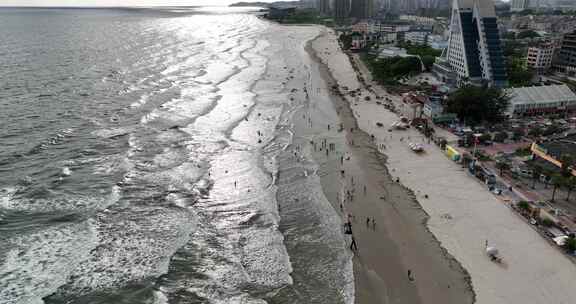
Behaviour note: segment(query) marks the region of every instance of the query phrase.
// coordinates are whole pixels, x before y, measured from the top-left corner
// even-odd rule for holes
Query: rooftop
[[[546,150],[548,154],[559,160],[561,159],[562,155],[567,155],[576,156],[576,135],[570,135],[559,139],[547,141],[537,144]]]
[[[576,101],[576,96],[567,85],[563,84],[564,85],[536,86],[507,89],[511,97],[511,104],[522,104],[545,103],[550,103],[566,101]]]

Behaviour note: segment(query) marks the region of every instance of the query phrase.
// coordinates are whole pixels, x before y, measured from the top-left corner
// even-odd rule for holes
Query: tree
[[[571,253],[575,251],[576,251],[576,239],[573,237],[569,237],[566,241],[564,245],[566,249],[567,250]]]
[[[430,71],[432,67],[435,62],[435,57],[433,56],[427,55],[423,55],[425,56],[421,56],[421,58],[422,62],[425,67],[427,71]]]
[[[507,132],[499,132],[495,134],[493,139],[496,143],[497,142],[501,143],[508,138],[508,136]]]
[[[461,121],[465,121],[470,124],[476,124],[484,121],[489,122],[498,122],[504,119],[504,113],[508,106],[510,98],[504,91],[493,87],[487,88],[468,85],[457,90],[448,98],[447,107],[448,112],[456,113],[458,117]]]
[[[569,201],[571,193],[574,189],[576,186],[576,177],[574,176],[570,176],[565,180],[566,184],[567,192],[567,196],[565,200],[568,201]]]
[[[405,57],[407,58],[397,57],[387,58],[382,60],[378,59],[374,56],[367,56],[363,58],[369,67],[373,75],[374,79],[381,83],[389,84],[393,84],[398,80],[419,73],[421,69],[420,59],[416,57]]]
[[[542,171],[540,167],[538,166],[533,166],[532,171],[532,181],[533,179],[532,189],[535,189],[536,182],[538,181],[542,173]]]
[[[538,33],[532,30],[526,30],[528,31],[523,31],[519,33],[516,35],[516,39],[533,38],[539,38],[540,36]]]
[[[517,130],[514,130],[512,139],[515,141],[519,141],[525,134],[524,130],[520,129],[515,129]]]
[[[529,202],[525,201],[520,201],[517,203],[517,207],[522,210],[528,212],[530,211],[530,206]]]
[[[343,33],[343,34],[340,35],[339,39],[341,42],[344,50],[350,49],[352,42],[352,37],[351,35],[347,35]]]
[[[564,179],[561,175],[555,174],[552,177],[553,191],[551,201],[554,202],[555,200],[555,196],[557,189],[561,187],[564,183]]]
[[[574,158],[568,155],[565,155],[561,157],[561,161],[562,165],[561,170],[561,174],[564,178],[568,178],[572,176],[572,168],[574,164]]]
[[[516,33],[514,32],[506,32],[504,35],[504,39],[514,40],[516,37]]]
[[[495,166],[496,166],[497,170],[498,168],[500,172],[500,176],[502,176],[504,171],[506,171],[510,169],[510,165],[506,162],[502,162],[504,161],[500,162],[496,162]]]
[[[529,130],[528,135],[535,137],[538,137],[542,135],[542,131],[539,127],[535,127]]]

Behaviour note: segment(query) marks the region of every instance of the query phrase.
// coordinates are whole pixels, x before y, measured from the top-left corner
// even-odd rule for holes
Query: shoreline
[[[320,55],[341,85],[351,89],[362,88],[362,96],[350,97],[346,96],[361,129],[372,135],[378,144],[386,146],[378,151],[387,155],[386,166],[393,177],[399,179],[416,197],[419,204],[430,217],[425,224],[446,251],[458,261],[469,274],[476,303],[502,304],[511,303],[572,303],[576,293],[569,283],[576,281],[576,272],[572,263],[544,240],[502,202],[466,173],[463,168],[449,159],[433,144],[427,143],[423,135],[413,129],[388,132],[387,128],[376,127],[377,121],[386,126],[399,120],[398,115],[377,104],[374,93],[370,93],[358,80],[359,73],[366,70],[365,66],[360,66],[360,71],[354,71],[351,65],[351,58],[342,52],[332,31],[328,29],[328,38],[324,40]],[[499,249],[503,263],[493,263],[485,254],[485,241]],[[409,141],[423,144],[426,153],[415,154],[408,147]],[[374,87],[380,96],[391,98],[398,107],[397,98],[379,87]],[[364,100],[364,96],[371,96],[371,100]],[[375,82],[367,81],[369,85],[375,86]],[[369,73],[363,77],[370,79]]]
[[[401,184],[393,181],[386,165],[386,156],[378,152],[375,144],[367,133],[360,129],[350,102],[344,98],[331,94],[330,99],[334,107],[338,109],[338,118],[344,126],[346,137],[349,143],[355,142],[349,148],[354,165],[345,164],[345,171],[351,171],[355,174],[380,181],[371,185],[367,185],[368,193],[377,192],[367,196],[372,204],[364,206],[357,202],[348,202],[342,216],[344,222],[345,212],[360,217],[353,225],[356,237],[360,250],[353,258],[356,287],[355,303],[387,303],[394,300],[400,300],[404,303],[442,303],[472,303],[476,300],[469,275],[456,259],[444,248],[436,237],[427,227],[429,216],[418,202],[413,191]],[[307,44],[307,51],[320,68],[322,78],[330,85],[337,82],[328,65],[324,63],[312,45],[327,32],[323,27],[322,33]],[[442,286],[432,280],[405,280],[408,271],[419,277],[427,267],[433,268],[436,274],[441,276],[434,279],[449,278],[450,283]],[[399,239],[392,227],[380,223],[408,221],[407,230]],[[377,231],[367,231],[356,226],[361,226],[366,214],[371,214],[378,226]],[[426,252],[410,259],[402,258],[402,251],[415,251]],[[335,191],[326,184],[332,183],[330,179],[324,178],[323,187],[325,192]],[[391,209],[399,214],[378,214]],[[384,246],[365,245],[384,241]],[[330,199],[336,211],[339,204]],[[386,207],[379,206],[381,203],[395,205]],[[407,246],[403,242],[409,242],[408,249],[399,248]],[[390,258],[391,252],[395,252],[394,258]],[[394,195],[393,203],[388,197]],[[379,192],[384,192],[385,200]],[[393,275],[390,268],[395,268]],[[404,223],[395,223],[400,226]]]

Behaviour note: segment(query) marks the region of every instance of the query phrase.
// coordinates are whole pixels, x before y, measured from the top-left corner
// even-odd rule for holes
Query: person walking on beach
[[[366,225],[368,228],[370,223],[370,219],[368,216],[366,219]]]
[[[412,281],[410,282],[414,281],[414,279],[412,275],[412,272],[409,268],[408,273],[407,271],[409,281]]]
[[[353,251],[357,251],[358,249],[356,241],[353,235],[352,235],[351,239],[352,241],[350,245],[350,249]]]

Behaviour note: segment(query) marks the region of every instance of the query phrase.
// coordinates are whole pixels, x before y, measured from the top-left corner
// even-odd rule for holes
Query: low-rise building
[[[573,158],[576,157],[576,135],[570,135],[562,138],[556,139],[540,142],[536,142],[532,144],[531,149],[533,156],[533,160],[542,160],[558,168],[562,168],[562,161],[564,157],[569,157]],[[576,176],[576,170],[572,169],[572,174]]]
[[[352,37],[351,48],[349,48],[353,51],[357,51],[362,49],[366,47],[367,43],[367,40],[366,35],[357,32],[353,32],[351,36]]]
[[[541,74],[545,72],[552,66],[552,62],[555,49],[553,43],[545,43],[538,46],[529,47],[527,53],[526,64],[528,68],[534,69],[537,73]]]
[[[369,23],[365,22],[360,22],[353,25],[352,26],[352,31],[358,33],[366,34],[370,33],[371,28],[372,29]]]
[[[413,23],[420,25],[434,25],[436,22],[434,18],[427,17],[414,15],[399,15],[399,20],[412,22]]]
[[[417,44],[426,45],[427,43],[427,38],[430,33],[431,32],[425,31],[412,31],[404,33],[404,40],[405,42],[409,42],[413,44]]]
[[[549,86],[540,86],[524,87],[507,89],[507,92],[511,98],[507,113],[509,117],[540,115],[571,111],[576,110],[576,96],[567,85],[551,85]]]
[[[427,40],[427,45],[433,48],[438,50],[442,50],[448,47],[448,41],[441,35],[428,35]]]
[[[382,32],[379,34],[380,42],[383,43],[396,43],[398,40],[398,34],[395,32]]]
[[[408,55],[406,49],[395,47],[384,47],[386,48],[382,48],[379,54],[379,57],[382,58],[403,57],[408,57],[413,55]]]
[[[445,55],[447,49],[444,49],[442,56],[436,58],[435,62],[432,68],[432,72],[436,78],[447,85],[454,88],[457,84],[458,75],[456,73],[452,68],[448,60]]]
[[[433,120],[442,116],[444,109],[441,103],[436,100],[429,99],[424,105],[423,110],[423,114]]]

